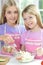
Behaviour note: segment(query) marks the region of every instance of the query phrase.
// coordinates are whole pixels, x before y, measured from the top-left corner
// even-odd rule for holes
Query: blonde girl
[[[41,16],[40,16],[40,13],[37,7],[36,7],[36,5],[33,4],[28,5],[24,10],[23,9],[22,16],[23,16],[24,24],[27,30],[21,37],[21,44],[22,44],[22,47],[21,48],[23,50],[25,49],[27,51],[33,54],[35,54],[35,56],[36,58],[40,58],[40,56],[43,56],[43,24],[42,24]],[[42,57],[41,58],[42,58]]]
[[[20,49],[20,44],[19,41],[17,42],[17,39],[16,42],[15,41],[14,38],[16,39],[16,38],[18,39],[18,38],[20,38],[19,36],[21,35],[19,33],[21,33],[22,29],[23,28],[24,31],[24,27],[18,26],[19,23],[19,15],[21,15],[19,13],[21,13],[19,12],[19,9],[16,3],[14,0],[6,0],[6,1],[3,5],[2,7],[1,21],[0,24],[2,24],[2,25],[0,25],[0,41],[2,41],[2,46],[4,41],[7,44],[11,43],[13,45],[13,43],[16,43],[17,42],[16,46],[17,45],[17,50]],[[14,37],[14,38],[11,37]],[[21,29],[21,31],[20,30]],[[15,37],[14,37],[15,36]]]

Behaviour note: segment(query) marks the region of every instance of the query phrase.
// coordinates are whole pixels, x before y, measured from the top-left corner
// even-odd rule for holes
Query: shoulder
[[[18,25],[19,32],[22,34],[23,33],[27,30],[26,29],[24,25]]]
[[[41,33],[43,33],[43,29],[41,29]]]
[[[43,36],[43,29],[41,29],[41,32]]]
[[[1,24],[3,25],[0,25],[0,30],[3,30],[5,26],[5,24]]]
[[[1,24],[3,25],[0,25],[0,34],[1,36],[4,32],[4,30],[5,24]]]
[[[19,23],[18,27],[22,29],[22,28],[25,29],[25,26],[24,25],[20,25]]]
[[[5,24],[1,24],[3,25],[0,25],[0,28],[4,28],[5,26]]]
[[[31,32],[26,30],[24,33],[23,32],[21,36],[25,37],[29,35],[30,33],[28,32]]]

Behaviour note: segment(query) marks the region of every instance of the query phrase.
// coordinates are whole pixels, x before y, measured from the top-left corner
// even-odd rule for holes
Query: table
[[[38,60],[36,59],[28,63],[21,63],[17,61],[13,56],[8,63],[5,65],[41,65],[41,61],[43,60]]]

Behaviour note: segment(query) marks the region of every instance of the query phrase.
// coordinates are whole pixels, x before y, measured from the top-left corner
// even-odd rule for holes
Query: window
[[[39,9],[41,14],[42,20],[43,23],[43,0],[39,0]]]

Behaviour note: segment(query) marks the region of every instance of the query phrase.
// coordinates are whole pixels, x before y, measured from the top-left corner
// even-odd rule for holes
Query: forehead
[[[17,7],[13,5],[14,6],[8,6],[6,9],[6,11],[18,11]]]
[[[23,17],[27,17],[32,16],[33,18],[34,15],[27,12],[24,12],[23,15]]]

